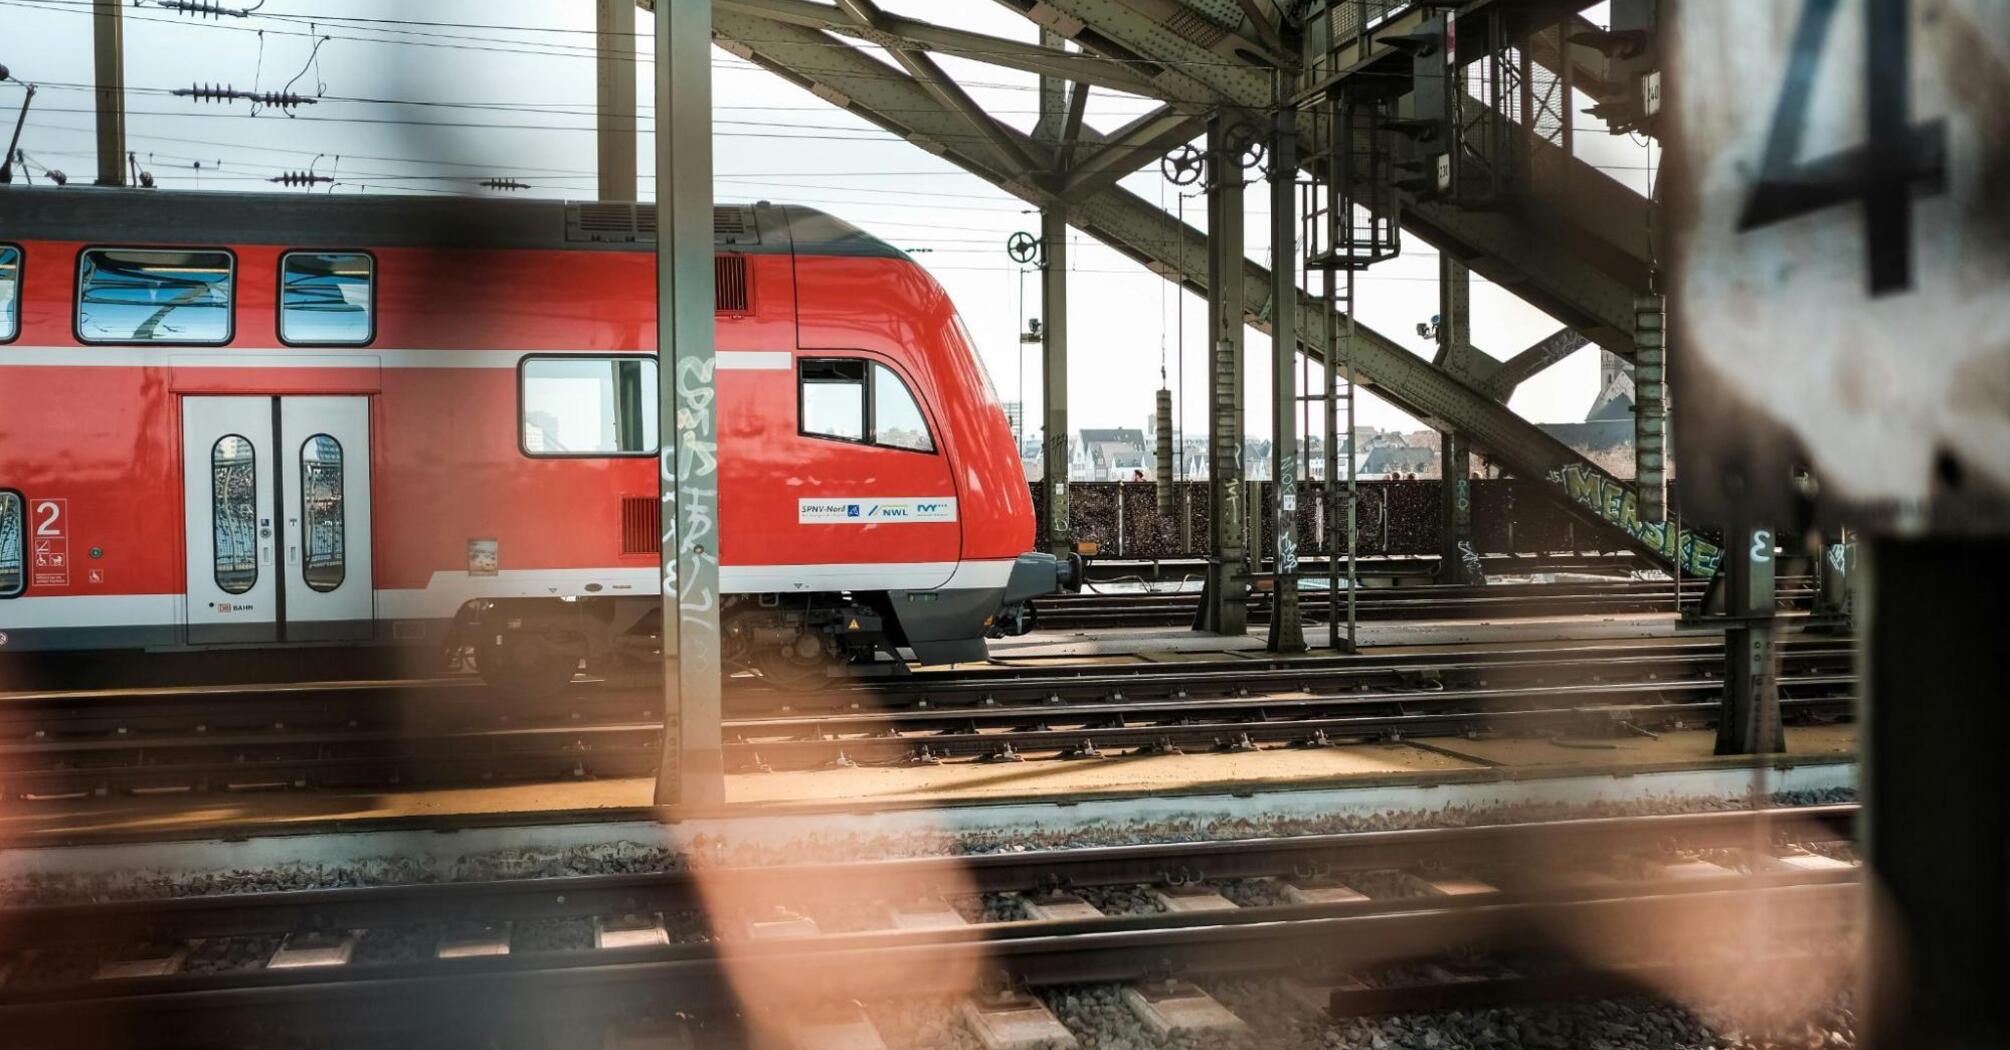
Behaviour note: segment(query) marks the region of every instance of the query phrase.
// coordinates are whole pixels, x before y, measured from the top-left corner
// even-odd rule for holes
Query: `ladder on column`
[[[1321,327],[1325,347],[1323,391],[1303,398],[1322,403],[1326,440],[1321,532],[1327,556],[1328,646],[1337,650],[1354,651],[1357,647],[1357,602],[1358,453],[1354,446],[1356,384],[1350,361],[1354,335],[1355,273],[1400,252],[1399,214],[1383,123],[1387,116],[1388,99],[1357,96],[1343,87],[1334,89],[1314,108],[1316,153],[1311,154],[1312,180],[1301,183],[1304,263],[1308,278],[1316,271],[1322,274]],[[1346,453],[1344,471],[1338,455],[1344,442]]]

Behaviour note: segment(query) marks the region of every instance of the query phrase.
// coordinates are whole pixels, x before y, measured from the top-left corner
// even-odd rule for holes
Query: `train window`
[[[374,261],[370,255],[354,252],[289,252],[281,257],[279,336],[287,344],[362,345],[373,339],[373,293]]]
[[[800,396],[801,430],[802,434],[863,442],[866,438],[866,400],[867,362],[857,359],[808,359],[800,363]]]
[[[252,589],[258,579],[255,456],[254,447],[246,438],[234,434],[220,437],[212,449],[213,574],[218,587],[227,594],[243,594]]]
[[[892,447],[925,452],[934,451],[925,420],[915,399],[899,376],[884,365],[873,364],[873,443]]]
[[[342,584],[346,575],[346,527],[342,445],[331,436],[319,433],[307,439],[301,448],[302,542],[304,547],[303,576],[308,586],[318,592],[332,592]]]
[[[20,294],[23,256],[19,248],[9,245],[0,245],[0,342],[10,341],[19,333]]]
[[[15,597],[25,589],[25,546],[24,542],[25,520],[24,503],[19,493],[9,490],[0,490],[0,598]]]
[[[231,308],[234,260],[228,252],[121,249],[86,249],[80,257],[77,330],[79,338],[86,343],[137,343],[223,344],[230,340],[232,328]]]
[[[520,370],[520,399],[523,453],[539,457],[651,455],[657,448],[657,364],[652,357],[591,357],[567,355],[525,357]]]

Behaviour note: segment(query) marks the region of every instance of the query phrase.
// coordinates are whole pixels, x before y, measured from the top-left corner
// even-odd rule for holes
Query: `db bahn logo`
[[[799,499],[799,524],[824,524],[929,523],[952,522],[957,521],[956,502],[953,498],[895,498],[887,499]]]

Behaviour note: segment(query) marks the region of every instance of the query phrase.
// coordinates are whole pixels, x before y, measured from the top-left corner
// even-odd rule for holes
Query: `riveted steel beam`
[[[1148,79],[1129,70],[1123,63],[1093,54],[1070,53],[940,25],[887,12],[877,28],[864,27],[837,5],[806,0],[716,0],[716,9],[767,18],[779,22],[824,31],[893,48],[906,47],[1039,74],[1054,76],[1133,94],[1150,95],[1154,87]]]
[[[872,0],[839,0],[840,7],[863,27],[884,36],[886,49],[909,74],[920,82],[946,106],[961,116],[970,127],[990,140],[1015,171],[1028,171],[1036,166],[1033,158],[1006,129],[988,114],[921,49],[902,42],[888,30],[889,19]]]
[[[1061,196],[1074,200],[1112,185],[1125,176],[1158,160],[1163,154],[1179,145],[1189,142],[1205,129],[1206,115],[1187,106],[1168,104],[1139,117],[1122,127],[1101,137],[1101,144],[1065,169],[1060,189]]]
[[[973,129],[968,121],[916,78],[901,74],[826,32],[749,15],[723,7],[714,16],[714,40],[727,51],[767,69],[828,101],[1037,205],[1043,207],[1055,200],[1032,172],[1018,166],[1014,157],[1000,152],[996,138]],[[1039,172],[1051,168],[1052,150],[1008,126],[997,129],[1013,141]]]
[[[1590,342],[1583,334],[1565,327],[1548,336],[1503,362],[1479,389],[1489,396],[1505,402],[1520,383],[1561,361]]]

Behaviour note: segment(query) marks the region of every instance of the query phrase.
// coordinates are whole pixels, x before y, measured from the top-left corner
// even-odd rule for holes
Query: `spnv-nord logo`
[[[861,505],[854,503],[845,505],[845,512],[847,517],[859,517],[861,514]]]

